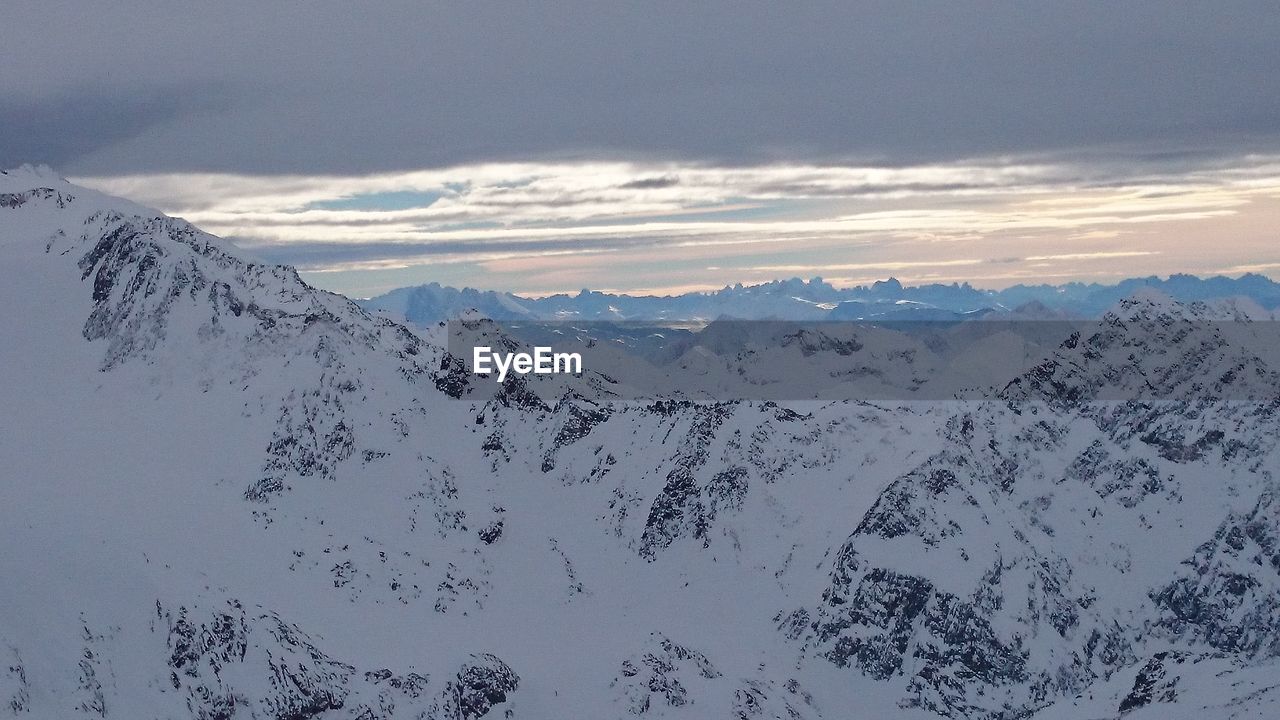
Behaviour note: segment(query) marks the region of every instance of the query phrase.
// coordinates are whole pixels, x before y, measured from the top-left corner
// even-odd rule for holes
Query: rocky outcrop
[[[519,686],[519,675],[492,653],[474,656],[443,684],[411,671],[400,675],[386,669],[359,672],[354,666],[331,658],[304,632],[267,611],[249,612],[234,599],[222,609],[200,615],[184,606],[170,612],[157,604],[157,615],[167,629],[169,685],[183,696],[192,717],[202,720],[228,720],[242,716],[292,720],[341,716],[361,720],[391,720],[395,718],[428,718],[432,720],[474,720],[486,716],[495,706],[506,703]]]
[[[1212,538],[1203,543],[1186,562],[1183,575],[1153,593],[1151,597],[1159,613],[1154,632],[1163,637],[1205,645],[1213,649],[1252,658],[1280,658],[1280,502],[1272,492],[1266,492],[1249,513],[1233,514],[1225,519]]]

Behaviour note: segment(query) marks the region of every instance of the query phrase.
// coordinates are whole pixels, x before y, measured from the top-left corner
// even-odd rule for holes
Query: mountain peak
[[[25,165],[0,172],[0,210],[20,210],[20,215],[10,215],[4,219],[8,231],[3,241],[10,242],[21,239],[46,240],[48,235],[60,229],[74,226],[77,221],[65,213],[30,212],[38,207],[60,211],[72,209],[81,222],[96,213],[113,211],[125,216],[166,217],[163,213],[122,198],[113,196],[70,182],[45,165]]]
[[[25,164],[18,167],[6,170],[0,170],[0,191],[9,191],[29,189],[43,183],[70,183],[47,165],[39,165]]]

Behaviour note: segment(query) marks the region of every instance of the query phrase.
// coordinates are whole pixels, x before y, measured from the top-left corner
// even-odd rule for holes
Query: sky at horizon
[[[1098,166],[1011,163],[883,168],[772,166],[739,168],[601,163],[488,165],[361,177],[186,175],[74,178],[77,182],[149,204],[233,241],[264,260],[295,265],[312,284],[360,298],[427,282],[540,295],[588,289],[636,294],[670,294],[795,277],[821,276],[836,286],[863,284],[893,276],[909,284],[961,282],[997,289],[1020,283],[1114,282],[1127,277],[1178,273],[1239,275],[1249,271],[1280,278],[1273,233],[1280,208],[1280,159],[1256,157],[1217,167],[1110,174]]]
[[[668,293],[799,276],[850,286],[894,276],[908,283],[967,281],[991,289],[1026,282],[1098,281],[1175,273],[1280,276],[1275,234],[1280,208],[1280,12],[1265,1],[1177,7],[1148,0],[1119,4],[814,2],[800,5],[748,2],[621,4],[416,3],[271,5],[237,1],[204,7],[126,0],[111,5],[55,2],[10,7],[0,34],[6,53],[0,78],[0,167],[43,162],[76,181],[186,218],[268,260],[296,265],[316,285],[359,297],[426,282],[539,294],[590,289]]]

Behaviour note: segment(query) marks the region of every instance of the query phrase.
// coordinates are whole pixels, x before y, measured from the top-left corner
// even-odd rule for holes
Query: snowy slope
[[[1171,319],[1207,311],[1147,297],[1125,306],[987,401],[959,403],[609,401],[557,383],[472,381],[440,347],[344,299],[306,286],[291,269],[262,264],[184,222],[71,185],[47,172],[23,168],[0,176],[1,404],[0,623],[0,715],[39,718],[708,718],[1119,717],[1219,706],[1252,718],[1271,709],[1280,630],[1274,623],[1280,529],[1272,470],[1277,459],[1275,360],[1243,335],[1168,336]],[[1157,379],[1155,401],[1112,402],[1104,390],[1138,375]]]

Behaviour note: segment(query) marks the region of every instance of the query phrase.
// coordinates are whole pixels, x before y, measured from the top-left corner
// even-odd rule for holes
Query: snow
[[[201,687],[236,698],[238,717],[271,717],[305,694],[275,681],[277,669],[343,701],[314,717],[461,717],[452,699],[468,667],[500,689],[503,662],[520,680],[486,716],[534,719],[622,717],[648,701],[646,716],[701,718],[759,707],[765,717],[874,718],[974,717],[1005,702],[1041,717],[1115,717],[1154,654],[1173,649],[1187,657],[1162,672],[1178,681],[1174,700],[1139,706],[1125,717],[1192,717],[1228,707],[1240,717],[1267,717],[1275,703],[1273,654],[1231,652],[1167,623],[1153,596],[1188,572],[1187,563],[1227,520],[1251,513],[1273,486],[1277,436],[1273,375],[1240,322],[1219,352],[1189,355],[1198,343],[1165,343],[1166,313],[1227,313],[1144,296],[1126,307],[1124,340],[1108,346],[1105,319],[1095,346],[1062,352],[1055,380],[1090,389],[1117,380],[1110,368],[1128,367],[1168,381],[1165,407],[1034,397],[1057,386],[1027,382],[984,402],[612,402],[561,383],[453,385],[438,332],[429,341],[344,299],[306,286],[291,270],[258,264],[230,244],[147,209],[71,185],[46,170],[26,168],[0,175],[0,193],[22,198],[1,208],[0,425],[0,670],[0,705],[36,717],[199,717]],[[881,631],[856,613],[883,599],[877,569],[929,583],[926,609],[907,630],[899,671],[879,681],[853,658],[837,664],[841,639],[871,638]],[[192,664],[174,665],[180,615],[213,629],[219,616],[238,618],[232,600],[245,609],[245,659],[218,661],[216,641]],[[948,595],[976,608],[978,634],[1025,649],[1027,678],[972,676],[974,635],[956,634],[962,615],[943,615]],[[1191,376],[1151,373],[1180,364],[1210,378],[1242,363],[1256,372],[1257,403],[1198,404]],[[762,349],[741,367],[754,382],[769,383],[770,352],[790,356],[842,338],[814,336]],[[1091,633],[1119,627],[1125,654],[1081,661]],[[420,698],[375,679],[384,667],[396,677],[427,676]],[[1267,566],[1238,558],[1217,560],[1217,573],[1262,573]],[[818,351],[812,365],[823,372],[850,366],[845,356]],[[700,350],[681,360],[719,367],[727,358]],[[885,366],[891,383],[907,383],[918,369]],[[780,626],[797,610],[809,619],[792,633]],[[955,693],[930,678],[967,677]],[[1027,352],[1009,338],[998,338],[1001,353]],[[1059,632],[1063,607],[1076,619]],[[1253,622],[1245,607],[1231,622]]]

